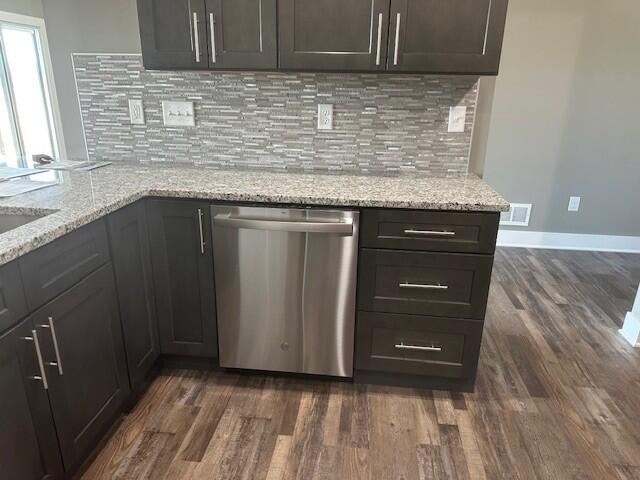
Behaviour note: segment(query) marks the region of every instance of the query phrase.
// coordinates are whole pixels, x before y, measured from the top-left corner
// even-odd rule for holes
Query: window
[[[43,20],[41,19],[0,12],[0,164],[15,167],[29,167],[33,165],[32,160],[33,155],[43,154],[58,158],[64,156],[61,132],[58,114],[54,109],[55,90],[53,85]]]

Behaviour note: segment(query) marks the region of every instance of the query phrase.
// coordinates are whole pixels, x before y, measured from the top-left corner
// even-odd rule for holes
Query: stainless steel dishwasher
[[[352,376],[355,320],[355,303],[359,213],[352,211],[309,209],[289,209],[237,206],[212,206],[216,293],[220,362],[222,367],[315,374],[346,377]]]

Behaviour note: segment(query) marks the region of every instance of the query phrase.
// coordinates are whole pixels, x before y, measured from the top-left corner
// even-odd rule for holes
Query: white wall
[[[0,0],[0,11],[5,11],[13,13],[43,18],[43,13],[42,0]]]
[[[43,0],[44,15],[49,41],[56,85],[60,106],[68,158],[86,158],[86,151],[71,59],[71,54],[75,52],[92,53],[137,53],[141,51],[139,35],[136,0]]]
[[[511,202],[534,204],[529,230],[537,231],[640,236],[640,55],[637,50],[640,43],[640,3],[636,0],[618,0],[611,2],[594,0],[510,0],[500,73],[495,82],[495,93],[489,128],[486,128],[486,108],[484,124],[479,127],[489,131],[483,177]],[[582,196],[581,212],[566,212],[569,195]],[[482,137],[474,146],[476,157],[482,146]],[[481,170],[481,161],[475,158],[475,171]],[[492,84],[489,80],[485,86],[490,96]]]

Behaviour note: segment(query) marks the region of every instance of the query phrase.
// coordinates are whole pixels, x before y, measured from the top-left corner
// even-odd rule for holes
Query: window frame
[[[0,22],[12,24],[17,26],[35,30],[37,32],[36,39],[36,43],[41,55],[41,62],[40,67],[41,73],[44,78],[43,83],[45,99],[48,103],[51,129],[54,152],[57,159],[66,159],[67,157],[62,124],[61,114],[55,84],[55,80],[46,30],[45,22],[43,18],[35,17],[8,12],[0,10]],[[13,111],[11,113],[16,123],[15,127],[19,130],[15,132],[20,138],[19,123]],[[10,92],[9,96],[14,95]],[[10,109],[13,110],[13,104]]]

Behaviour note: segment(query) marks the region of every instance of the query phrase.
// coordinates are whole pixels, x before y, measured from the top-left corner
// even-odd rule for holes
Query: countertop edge
[[[489,203],[447,202],[377,201],[346,199],[331,199],[308,196],[286,196],[194,191],[179,191],[154,188],[155,189],[143,189],[116,201],[98,207],[95,211],[84,213],[79,212],[71,218],[63,212],[55,212],[43,217],[52,220],[59,220],[60,225],[47,228],[43,233],[30,235],[22,239],[20,245],[9,247],[0,254],[0,267],[44,246],[63,236],[140,200],[152,198],[165,198],[216,201],[252,202],[269,204],[302,205],[348,208],[376,208],[422,210],[431,210],[484,213],[498,213],[509,210],[509,206],[507,202]],[[11,207],[17,211],[20,207]]]

